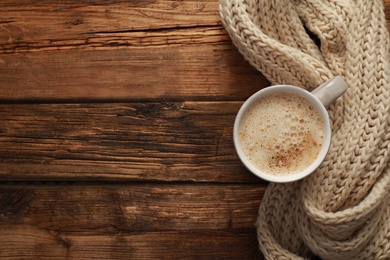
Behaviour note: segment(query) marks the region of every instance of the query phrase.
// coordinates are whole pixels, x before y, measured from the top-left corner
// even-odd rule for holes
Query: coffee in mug
[[[242,149],[248,160],[261,170],[269,174],[276,175],[287,175],[299,172],[307,168],[316,159],[320,152],[324,139],[325,125],[321,115],[314,107],[311,103],[304,98],[296,94],[289,94],[282,92],[274,92],[265,96],[249,106],[241,118],[241,123],[239,129],[239,136]]]
[[[330,121],[325,107],[341,95],[346,89],[346,84],[339,76],[320,86],[311,93],[298,87],[282,85],[269,87],[259,91],[249,98],[242,106],[237,116],[234,127],[234,141],[237,152],[244,165],[257,176],[270,181],[279,182],[286,182],[298,180],[306,176],[316,169],[323,160],[329,149],[331,136]]]

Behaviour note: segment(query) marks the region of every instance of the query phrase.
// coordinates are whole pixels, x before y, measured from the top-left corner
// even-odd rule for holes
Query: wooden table
[[[254,92],[270,83],[247,63],[232,44],[220,21],[217,1],[202,0],[198,1],[152,0],[127,1],[107,0],[50,1],[2,0],[0,6],[0,258],[32,258],[165,259],[261,259],[257,244],[255,224],[258,208],[267,183],[256,178],[243,167],[235,153],[232,141],[232,128],[235,115],[243,101]],[[390,0],[384,0],[389,19]]]

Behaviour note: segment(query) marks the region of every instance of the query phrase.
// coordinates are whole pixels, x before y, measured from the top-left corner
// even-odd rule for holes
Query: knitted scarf
[[[291,84],[310,90],[336,75],[343,77],[349,86],[347,92],[328,108],[332,124],[332,143],[327,157],[316,171],[301,181],[284,184],[271,183],[267,188],[259,209],[257,224],[258,239],[260,248],[267,259],[306,259],[313,255],[326,259],[390,259],[390,199],[389,195],[390,181],[390,131],[389,38],[382,0],[225,0],[220,0],[220,13],[223,23],[233,42],[245,58],[274,84]]]

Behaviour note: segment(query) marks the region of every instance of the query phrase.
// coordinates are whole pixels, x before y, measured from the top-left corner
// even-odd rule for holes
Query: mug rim
[[[235,149],[241,161],[248,170],[258,177],[271,182],[284,183],[300,180],[315,171],[325,158],[329,150],[331,141],[331,129],[329,115],[323,104],[310,92],[302,88],[291,85],[273,85],[260,90],[251,95],[241,106],[235,118],[233,130],[233,138]],[[278,176],[264,172],[257,168],[247,157],[243,151],[239,138],[239,127],[241,119],[247,108],[257,100],[270,93],[294,93],[304,98],[316,107],[316,109],[320,114],[324,122],[325,133],[324,134],[324,140],[320,152],[315,160],[306,168],[298,173]]]

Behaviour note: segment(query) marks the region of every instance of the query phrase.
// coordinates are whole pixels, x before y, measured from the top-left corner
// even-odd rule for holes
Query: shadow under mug
[[[328,152],[331,141],[331,126],[328,111],[327,113],[326,107],[336,100],[339,97],[347,90],[347,85],[341,77],[337,76],[332,79],[322,84],[311,92],[310,92],[298,87],[289,85],[276,85],[265,88],[257,92],[247,99],[241,107],[235,119],[233,133],[234,144],[237,154],[244,165],[255,175],[265,180],[272,182],[277,182],[282,183],[296,181],[301,179],[309,175],[321,164]],[[260,100],[265,98],[273,93],[285,93],[299,96],[303,98],[311,105],[312,105],[321,117],[324,123],[324,136],[320,151],[314,161],[307,167],[291,174],[271,174],[260,169],[252,163],[244,153],[240,140],[239,131],[243,115],[246,113],[249,107]]]

